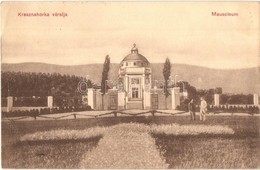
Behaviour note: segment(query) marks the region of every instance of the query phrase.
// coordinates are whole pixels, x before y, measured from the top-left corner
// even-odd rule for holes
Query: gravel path
[[[132,124],[133,125],[125,124],[121,124],[112,127],[105,133],[103,138],[99,142],[98,146],[91,151],[85,154],[79,168],[90,168],[94,169],[99,168],[110,168],[117,169],[126,168],[130,169],[143,168],[168,168],[168,164],[166,164],[164,158],[160,154],[159,149],[156,148],[155,141],[148,133],[148,127],[144,125],[140,125]]]

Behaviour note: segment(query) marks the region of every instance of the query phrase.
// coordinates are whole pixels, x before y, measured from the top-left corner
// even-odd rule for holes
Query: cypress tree
[[[102,77],[101,84],[101,91],[103,95],[106,93],[106,80],[108,80],[108,75],[110,67],[110,59],[108,54],[105,59],[105,61],[103,65]]]
[[[166,58],[166,60],[164,64],[163,73],[165,83],[164,87],[165,99],[166,110],[167,108],[167,98],[170,94],[168,90],[168,86],[169,78],[171,74],[171,63],[169,59],[170,58]]]
[[[108,75],[110,67],[110,59],[108,54],[105,59],[105,61],[103,65],[102,77],[101,84],[102,101],[102,110],[104,110],[104,96],[106,92],[106,88],[107,84],[106,85],[106,80],[108,80]]]
[[[165,84],[164,87],[165,85],[164,91],[167,98],[169,96],[168,87],[169,78],[171,74],[171,64],[169,58],[166,58],[166,60],[164,64],[163,72],[164,80],[165,80]]]

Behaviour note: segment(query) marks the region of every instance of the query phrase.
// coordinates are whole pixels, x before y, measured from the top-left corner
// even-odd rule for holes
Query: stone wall
[[[158,108],[159,110],[172,109],[172,98],[170,94],[166,99],[165,97],[165,93],[164,95],[163,89],[153,89],[151,92],[151,94],[158,94]],[[152,106],[152,103],[151,104]]]
[[[100,92],[96,92],[96,99],[95,106],[95,110],[102,110],[103,109],[102,106],[102,94]]]

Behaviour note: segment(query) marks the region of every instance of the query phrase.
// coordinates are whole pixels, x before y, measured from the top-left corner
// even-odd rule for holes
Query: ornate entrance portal
[[[137,77],[134,77],[129,79],[130,80],[130,84],[129,82],[130,86],[129,91],[130,91],[129,96],[129,100],[140,100],[142,99],[141,88],[141,78]]]

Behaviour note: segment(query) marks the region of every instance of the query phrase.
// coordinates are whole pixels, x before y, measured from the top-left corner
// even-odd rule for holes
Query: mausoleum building
[[[135,44],[131,50],[131,53],[129,54],[124,58],[120,64],[119,73],[119,80],[123,85],[123,89],[120,90],[123,90],[126,94],[125,99],[126,109],[145,109],[145,107],[144,103],[147,98],[147,97],[144,92],[150,92],[151,86],[151,71],[150,64],[146,57],[145,57],[139,53],[138,49]]]
[[[142,55],[138,49],[135,44],[134,44],[128,55],[124,57],[120,64],[118,72],[118,78],[116,84],[112,84],[113,88],[107,89],[105,94],[101,94],[100,89],[88,89],[88,105],[95,110],[127,110],[131,109],[144,110],[169,109],[176,109],[177,106],[180,105],[180,98],[179,87],[169,89],[171,95],[166,98],[164,92],[163,88],[157,87],[155,82],[152,88],[152,80],[151,78],[152,70],[150,66],[150,63],[146,57]],[[113,80],[108,80],[105,82],[116,82]],[[154,82],[158,81],[160,80],[154,80]]]

